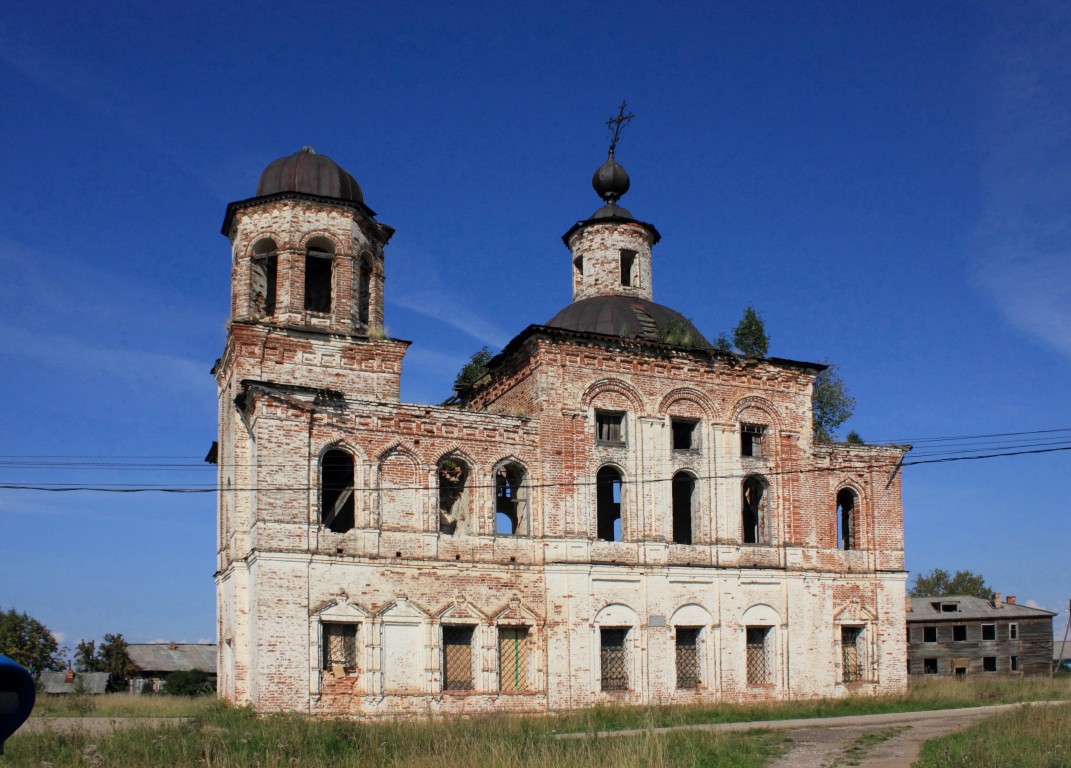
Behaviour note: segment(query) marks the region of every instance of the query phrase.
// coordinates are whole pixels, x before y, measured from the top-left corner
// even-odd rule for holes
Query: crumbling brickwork
[[[259,709],[370,716],[493,711],[548,711],[608,701],[634,703],[760,700],[900,691],[905,685],[903,537],[897,448],[814,444],[811,421],[811,390],[819,365],[788,360],[743,358],[702,345],[677,346],[652,333],[596,333],[580,328],[529,326],[491,363],[490,372],[448,407],[400,403],[399,384],[407,342],[382,338],[383,250],[391,229],[376,222],[362,200],[323,199],[302,189],[283,190],[231,205],[225,226],[232,248],[232,316],[225,352],[214,369],[220,393],[218,570],[219,690],[226,699]],[[625,295],[650,301],[653,227],[628,220],[579,222],[565,239],[585,264],[575,299]],[[306,301],[304,292],[330,286],[330,304]],[[622,250],[633,272],[623,274]]]

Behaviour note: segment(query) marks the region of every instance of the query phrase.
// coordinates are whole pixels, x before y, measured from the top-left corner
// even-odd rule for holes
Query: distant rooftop
[[[935,597],[910,597],[911,611],[907,613],[907,622],[999,618],[1030,618],[1053,617],[1055,613],[1042,609],[1025,606],[1014,602],[1015,597],[1003,602],[998,595],[996,601],[965,595]]]

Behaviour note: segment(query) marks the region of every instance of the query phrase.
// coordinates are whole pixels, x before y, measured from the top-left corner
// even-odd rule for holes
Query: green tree
[[[10,608],[6,613],[0,610],[0,654],[6,655],[36,676],[39,672],[49,670],[60,670],[66,667],[63,659],[66,649],[61,649],[53,633],[42,624],[25,613],[19,613]]]
[[[857,432],[853,430],[849,432],[846,436],[845,441],[850,444],[859,445],[865,445],[865,442]]]
[[[822,442],[831,442],[836,429],[852,416],[856,403],[855,399],[848,393],[845,382],[839,374],[835,365],[828,363],[826,368],[816,376],[813,387],[812,405],[813,421],[813,432],[815,440]]]
[[[211,694],[215,691],[212,683],[205,672],[200,670],[191,670],[189,671],[178,671],[170,673],[165,677],[163,693],[178,696],[194,696]]]
[[[128,644],[121,634],[105,634],[103,640],[98,649],[97,656],[99,663],[99,671],[109,672],[109,689],[113,691],[123,691],[127,690],[129,678],[137,672],[138,668],[131,660],[128,651]]]
[[[484,346],[469,359],[456,376],[453,387],[455,391],[460,391],[470,386],[484,376],[488,371],[487,365],[493,356],[488,347]]]
[[[769,344],[769,338],[765,330],[764,322],[761,316],[752,306],[747,306],[742,318],[733,332],[733,342],[735,346],[742,354],[760,358],[765,357]]]
[[[96,672],[103,671],[100,660],[98,656],[95,642],[91,640],[80,640],[76,648],[74,662],[74,669],[79,672]]]
[[[719,350],[722,350],[727,352],[731,351],[733,346],[731,341],[726,333],[722,331],[714,342],[714,347]]]
[[[986,584],[983,576],[967,570],[959,570],[953,575],[942,569],[934,569],[928,573],[916,575],[909,592],[910,597],[937,597],[955,595],[965,595],[979,597],[987,600],[992,598],[994,593]]]

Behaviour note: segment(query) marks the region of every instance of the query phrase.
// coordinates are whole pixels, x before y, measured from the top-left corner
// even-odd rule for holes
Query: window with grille
[[[333,673],[336,678],[355,673],[357,669],[357,655],[356,646],[357,624],[346,624],[324,623],[322,626],[323,640],[322,644],[323,650],[322,668]]]
[[[677,685],[678,689],[693,689],[698,688],[701,682],[701,676],[699,650],[700,627],[676,627],[676,663]]]
[[[748,685],[764,685],[771,684],[773,680],[771,652],[770,646],[771,640],[771,627],[746,627],[746,672]]]
[[[499,687],[502,692],[515,692],[529,689],[528,676],[528,643],[529,627],[498,627]]]
[[[863,648],[863,627],[841,627],[842,663],[843,682],[856,682],[864,679]]]
[[[626,659],[626,641],[628,633],[628,628],[619,628],[601,627],[600,632],[600,655],[601,687],[603,691],[627,690],[629,686],[629,680]]]
[[[624,412],[604,411],[596,411],[596,439],[598,444],[621,445],[626,443],[625,428],[625,416]]]
[[[473,686],[472,642],[474,631],[473,626],[442,626],[442,646],[443,690],[471,690]]]

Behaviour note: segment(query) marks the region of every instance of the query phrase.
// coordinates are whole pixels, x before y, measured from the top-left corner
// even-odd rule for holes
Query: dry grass
[[[218,705],[212,696],[192,697],[117,693],[102,695],[77,694],[73,695],[60,695],[38,694],[32,717],[126,717],[171,718],[188,717],[202,714]]]

